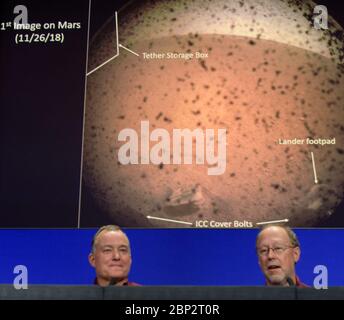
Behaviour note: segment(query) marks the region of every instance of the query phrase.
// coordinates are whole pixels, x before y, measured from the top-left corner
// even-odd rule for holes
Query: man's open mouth
[[[281,267],[277,265],[270,265],[269,267],[268,265],[268,270],[276,270],[281,269]]]

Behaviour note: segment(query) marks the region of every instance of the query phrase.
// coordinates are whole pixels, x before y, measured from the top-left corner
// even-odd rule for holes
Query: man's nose
[[[115,260],[120,260],[120,255],[118,250],[113,250],[112,258]]]
[[[271,259],[276,257],[276,254],[272,248],[268,248],[268,258]]]

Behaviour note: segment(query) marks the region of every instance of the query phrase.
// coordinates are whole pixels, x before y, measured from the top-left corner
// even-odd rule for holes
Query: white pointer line
[[[313,152],[311,152],[312,162],[313,165],[314,179],[315,184],[319,183],[318,182],[316,170],[314,156]]]
[[[116,51],[118,55],[119,53],[119,43],[118,28],[118,20],[117,11],[115,11],[115,18],[116,34]]]
[[[119,56],[118,52],[117,54],[106,61],[94,69],[87,73],[87,77],[88,76],[102,67],[106,64],[114,59]]]
[[[112,57],[86,74],[86,76],[88,76],[102,67],[106,64],[108,63],[119,56],[119,44],[118,27],[118,18],[117,11],[115,11],[115,17],[116,35],[116,54]]]
[[[131,50],[120,44],[119,43],[119,47],[123,48],[124,49],[137,56],[139,56],[139,54]]]
[[[147,216],[148,219],[152,219],[164,221],[177,223],[182,224],[193,225],[193,223],[181,221],[174,220],[162,218],[150,216]]]
[[[270,224],[278,223],[287,222],[290,220],[288,219],[285,219],[281,220],[275,220],[263,222],[259,222],[255,224],[257,225],[261,225]]]
[[[89,0],[88,16],[87,29],[87,38],[85,69],[84,91],[83,104],[82,130],[81,152],[80,153],[80,166],[79,187],[78,209],[78,214],[77,227],[79,230],[81,223],[81,204],[82,188],[83,166],[84,147],[85,127],[85,112],[86,108],[87,88],[87,72],[88,64],[89,42],[90,24],[91,12],[92,4],[92,0]]]

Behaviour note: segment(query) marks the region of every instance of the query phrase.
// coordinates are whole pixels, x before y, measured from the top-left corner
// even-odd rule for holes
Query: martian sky
[[[88,76],[85,120],[83,177],[84,183],[99,207],[117,225],[133,227],[195,227],[199,221],[229,222],[231,227],[255,227],[258,222],[288,219],[291,226],[313,227],[330,217],[343,198],[344,128],[343,30],[330,16],[327,29],[315,29],[313,22],[314,3],[305,1],[228,1],[138,1],[118,12],[118,31],[112,17],[99,31],[91,43],[88,69],[92,70],[116,54],[117,32],[120,45],[117,57]],[[210,129],[214,130],[214,140],[192,138],[192,147],[182,151],[182,158],[189,154],[193,163],[176,163],[173,158],[174,144],[173,135],[178,128],[205,133]],[[197,142],[203,140],[205,148],[213,145],[216,157],[219,153],[220,141],[225,142],[225,171],[211,176],[208,170],[217,164],[196,154]],[[118,154],[127,144],[127,158],[138,159],[137,163],[123,163]],[[145,158],[142,151],[145,147],[151,153],[154,148],[161,162]],[[132,138],[118,139],[128,128],[133,134]],[[142,132],[142,122],[149,124],[148,132]],[[224,138],[216,134],[225,129]],[[152,134],[156,129],[166,135]]]

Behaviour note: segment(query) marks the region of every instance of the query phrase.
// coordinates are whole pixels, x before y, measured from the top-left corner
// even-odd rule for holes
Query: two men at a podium
[[[260,230],[256,239],[256,249],[259,265],[264,275],[267,286],[285,286],[308,287],[302,283],[296,274],[295,266],[300,258],[301,251],[299,241],[295,233],[288,227],[284,225],[267,225]],[[129,240],[127,236],[118,226],[112,225],[108,225],[100,228],[93,237],[89,259],[90,264],[95,268],[96,276],[94,284],[105,287],[110,285],[123,286],[137,286],[138,284],[128,280],[132,260]]]

